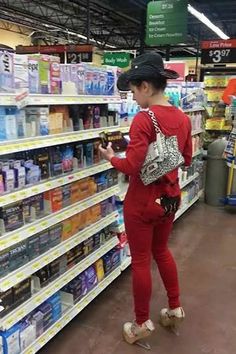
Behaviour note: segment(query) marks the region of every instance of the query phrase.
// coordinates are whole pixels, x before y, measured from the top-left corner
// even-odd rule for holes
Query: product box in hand
[[[14,68],[13,53],[11,53],[4,51],[0,51],[0,92],[5,93],[14,93],[15,91],[14,72]]]
[[[13,204],[6,206],[0,208],[0,233],[3,234],[6,232],[10,232],[19,228],[23,226],[23,218],[22,203],[18,202]]]
[[[100,133],[100,137],[102,145],[105,149],[107,147],[109,143],[112,143],[112,147],[115,152],[121,152],[125,151],[128,145],[128,143],[121,132],[117,131],[118,132],[106,132]]]

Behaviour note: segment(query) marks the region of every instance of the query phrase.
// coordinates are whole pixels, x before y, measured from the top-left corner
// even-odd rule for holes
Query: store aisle
[[[236,245],[236,215],[229,214],[224,211],[209,207],[203,204],[198,204],[176,224],[171,238],[170,245],[177,258],[180,272],[180,278],[182,290],[182,301],[187,317],[181,331],[181,336],[177,337],[163,329],[157,324],[157,331],[149,341],[153,349],[148,353],[177,354],[232,354],[236,352],[236,313],[234,309],[235,305],[236,283],[236,259],[235,255]],[[39,353],[44,354],[66,354],[70,353],[79,354],[133,354],[144,353],[147,351],[136,346],[129,346],[121,338],[121,326],[124,321],[132,319],[132,300],[130,294],[130,270],[128,270],[118,279]],[[165,293],[159,278],[154,284],[151,314],[153,321],[157,323],[159,310],[166,305]]]

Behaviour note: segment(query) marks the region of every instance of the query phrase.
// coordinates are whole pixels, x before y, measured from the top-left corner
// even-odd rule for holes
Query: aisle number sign
[[[125,68],[129,66],[131,58],[130,57],[130,53],[124,52],[105,52],[103,58],[103,64],[105,65],[116,66],[121,68]]]
[[[146,37],[146,44],[152,46],[157,45],[161,45],[176,44],[185,41],[187,33],[187,0],[162,0],[160,1],[155,1],[149,2],[147,9]]]
[[[236,39],[232,39],[230,40],[223,40],[207,41],[203,41],[201,45],[202,50],[201,57],[201,63],[204,64],[211,64],[232,63],[236,63]]]

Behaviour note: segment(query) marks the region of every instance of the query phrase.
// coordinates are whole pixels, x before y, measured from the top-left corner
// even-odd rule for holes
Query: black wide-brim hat
[[[132,80],[146,80],[156,78],[157,80],[162,76],[168,79],[176,79],[180,76],[176,71],[165,69],[162,57],[157,53],[148,53],[140,55],[133,60],[131,65],[131,69],[124,73],[120,75],[117,81],[117,86],[120,91],[130,91],[129,84]]]

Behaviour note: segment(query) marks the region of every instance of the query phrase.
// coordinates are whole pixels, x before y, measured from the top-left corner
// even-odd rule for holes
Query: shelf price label
[[[201,47],[202,47],[201,56],[201,63],[204,64],[216,64],[231,63],[235,63],[236,61],[236,40],[221,40],[217,41],[203,41]]]

